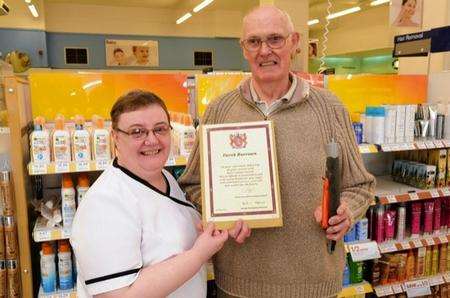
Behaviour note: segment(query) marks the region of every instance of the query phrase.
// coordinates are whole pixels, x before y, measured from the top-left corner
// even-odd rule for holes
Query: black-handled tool
[[[337,210],[340,204],[340,191],[341,193],[340,184],[341,180],[340,176],[339,151],[338,144],[333,140],[326,145],[326,152],[327,156],[326,163],[326,179],[328,180],[329,186],[328,194],[329,199],[328,206],[328,213],[329,219],[337,214]],[[330,254],[334,253],[336,241],[332,240],[328,240],[327,247]]]

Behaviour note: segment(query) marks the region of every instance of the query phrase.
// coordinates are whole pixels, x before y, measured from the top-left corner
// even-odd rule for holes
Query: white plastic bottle
[[[78,181],[76,191],[77,189],[77,200],[78,206],[80,205],[86,193],[89,189],[89,179],[87,175],[88,174],[83,173],[78,176]]]
[[[192,124],[192,119],[190,115],[189,114],[185,114],[184,116],[183,114],[183,125],[180,126],[180,155],[184,156],[188,158],[195,142],[195,129]]]
[[[56,269],[55,256],[52,245],[45,241],[42,245],[42,249],[40,252],[40,262],[41,278],[41,282],[44,293],[51,293],[56,291]]]
[[[176,112],[171,112],[171,123],[173,130],[172,129],[171,140],[172,140],[171,145],[171,157],[175,158],[180,155],[180,137],[181,125],[180,121],[181,117],[181,114]]]
[[[111,160],[110,134],[109,130],[104,128],[104,119],[98,116],[94,115],[92,118],[93,125],[94,127],[92,135],[93,141],[92,140],[93,152],[93,160]]]
[[[36,117],[34,120],[34,131],[31,133],[30,138],[31,158],[33,162],[38,163],[46,163],[46,164],[50,163],[50,152],[51,154],[50,145],[50,141],[49,132],[44,128],[45,120],[43,117]]]
[[[59,242],[58,255],[58,261],[59,283],[59,289],[64,290],[68,290],[73,288],[74,282],[73,284],[72,264],[72,260],[70,246],[68,241],[64,240]]]
[[[56,162],[71,162],[71,154],[70,135],[69,131],[66,130],[64,126],[64,118],[62,115],[58,115],[55,120],[55,129],[52,136],[53,152],[53,160]]]
[[[90,133],[84,128],[84,119],[80,114],[75,117],[75,129],[72,135],[72,151],[73,157],[71,158],[75,161],[90,161],[91,159]]]
[[[67,174],[64,174],[62,179],[61,198],[63,226],[66,227],[71,227],[76,210],[75,191],[71,177]]]

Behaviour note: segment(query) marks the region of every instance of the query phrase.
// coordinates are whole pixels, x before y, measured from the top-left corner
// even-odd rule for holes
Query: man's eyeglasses
[[[118,128],[114,129],[117,131],[125,134],[136,140],[143,140],[147,138],[150,132],[152,132],[155,137],[158,137],[167,136],[172,128],[169,124],[165,124],[161,125],[158,125],[151,129],[150,130],[142,127],[133,128],[126,131],[122,130]]]
[[[278,49],[284,47],[287,39],[291,34],[285,36],[277,34],[273,34],[265,38],[255,37],[251,37],[247,39],[241,41],[241,44],[246,50],[251,51],[258,51],[261,47],[263,42],[265,42],[268,47],[272,49]]]

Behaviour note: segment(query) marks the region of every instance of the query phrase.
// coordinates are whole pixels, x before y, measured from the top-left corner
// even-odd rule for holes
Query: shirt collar
[[[280,98],[279,98],[272,102],[276,102],[282,100],[285,102],[289,102],[291,99],[297,87],[298,82],[297,77],[297,76],[290,73],[289,75],[289,79],[291,83],[291,85],[289,89],[286,94],[285,94]],[[253,80],[251,78],[250,83],[250,91],[252,99],[257,103],[264,103],[259,97],[255,89],[253,84]]]

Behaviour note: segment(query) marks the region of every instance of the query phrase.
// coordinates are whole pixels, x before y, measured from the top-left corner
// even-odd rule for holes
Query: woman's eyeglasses
[[[170,131],[172,128],[169,124],[166,124],[162,125],[158,125],[151,129],[150,130],[145,128],[141,127],[132,128],[127,131],[122,130],[118,128],[114,129],[117,131],[125,134],[136,140],[142,140],[147,138],[150,132],[152,132],[155,137],[160,137],[168,135]]]

